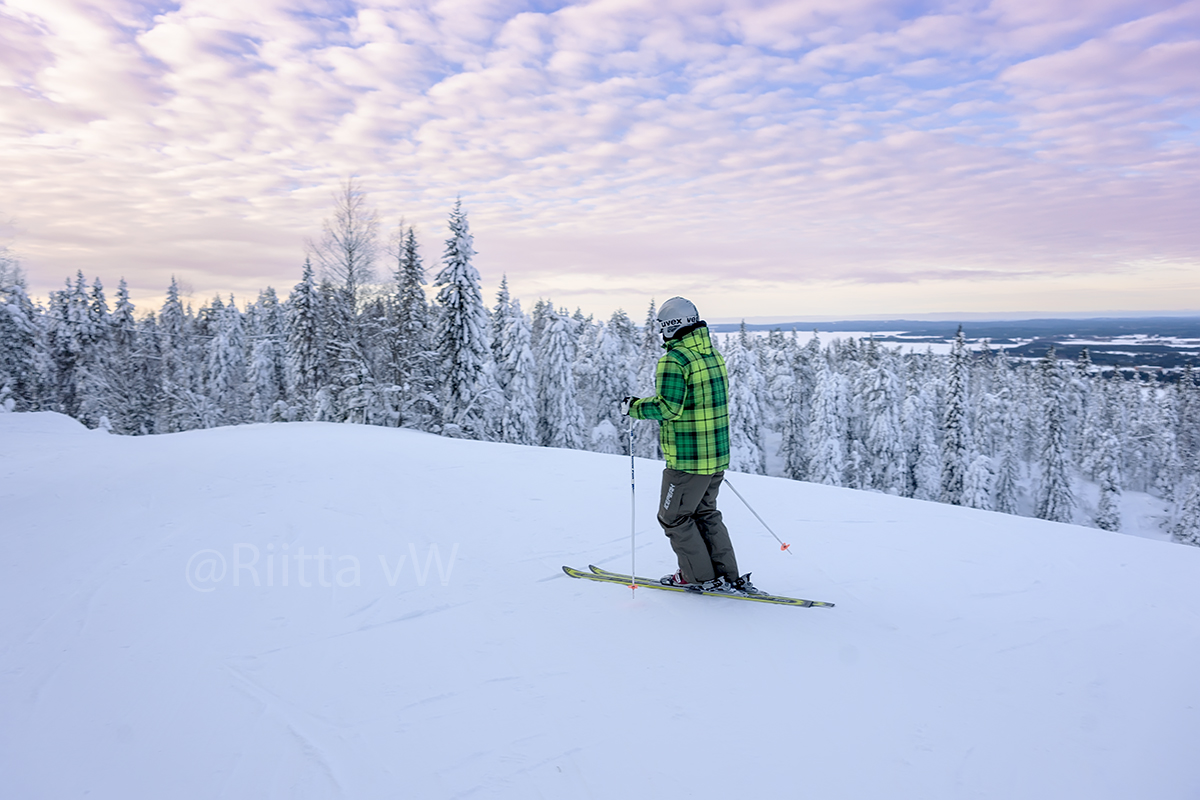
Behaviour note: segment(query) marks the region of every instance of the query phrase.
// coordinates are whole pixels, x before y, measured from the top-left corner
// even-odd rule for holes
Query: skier
[[[675,296],[662,304],[657,319],[666,352],[657,363],[654,398],[625,397],[620,403],[621,413],[634,418],[660,421],[660,445],[666,460],[657,517],[676,555],[679,569],[673,574],[663,577],[661,583],[710,590],[730,590],[758,594],[747,575],[739,575],[734,549],[715,502],[730,459],[727,370],[722,356],[715,350],[706,325],[692,302]]]

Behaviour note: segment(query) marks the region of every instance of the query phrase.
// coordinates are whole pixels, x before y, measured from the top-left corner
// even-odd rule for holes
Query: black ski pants
[[[676,555],[684,579],[689,582],[705,582],[722,575],[728,580],[735,580],[739,575],[733,547],[728,533],[716,504],[718,494],[724,475],[724,471],[711,475],[699,475],[666,468],[663,473],[658,519]]]

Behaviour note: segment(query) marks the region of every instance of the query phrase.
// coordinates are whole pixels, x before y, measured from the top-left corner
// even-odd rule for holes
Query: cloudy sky
[[[193,290],[198,304],[219,291],[250,300],[265,284],[289,290],[340,181],[356,175],[389,227],[402,218],[417,226],[431,274],[441,253],[447,214],[459,194],[469,214],[485,288],[491,294],[503,273],[527,306],[539,296],[602,315],[622,306],[639,317],[651,297],[690,296],[708,317],[1200,309],[1200,0],[1026,0],[903,2],[883,0],[510,2],[495,0],[387,2],[240,0],[0,0],[0,223],[26,268],[33,292],[42,296],[78,268],[113,287],[122,275],[145,306],[157,303],[173,274]]]

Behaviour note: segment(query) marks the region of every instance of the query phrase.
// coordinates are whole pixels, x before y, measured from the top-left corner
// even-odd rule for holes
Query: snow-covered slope
[[[722,499],[742,564],[765,589],[837,602],[836,609],[794,609],[623,588],[568,579],[560,565],[626,567],[629,557],[628,461],[618,457],[444,439],[404,430],[324,424],[253,426],[138,438],[106,436],[58,415],[0,415],[0,500],[3,504],[0,639],[0,796],[19,798],[513,797],[998,798],[1196,798],[1200,790],[1194,747],[1200,739],[1200,550],[1077,527],[763,477],[735,476],[738,488],[794,547],[786,556],[731,494]],[[659,465],[638,461],[638,572],[658,576],[674,564],[653,519]]]

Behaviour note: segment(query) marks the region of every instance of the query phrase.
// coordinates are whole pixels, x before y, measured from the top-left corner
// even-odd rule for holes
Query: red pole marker
[[[784,542],[779,537],[745,499],[737,489],[726,479],[725,483],[739,498],[759,521],[781,545],[781,551],[785,551],[789,554],[792,554],[790,550],[790,545]]]

